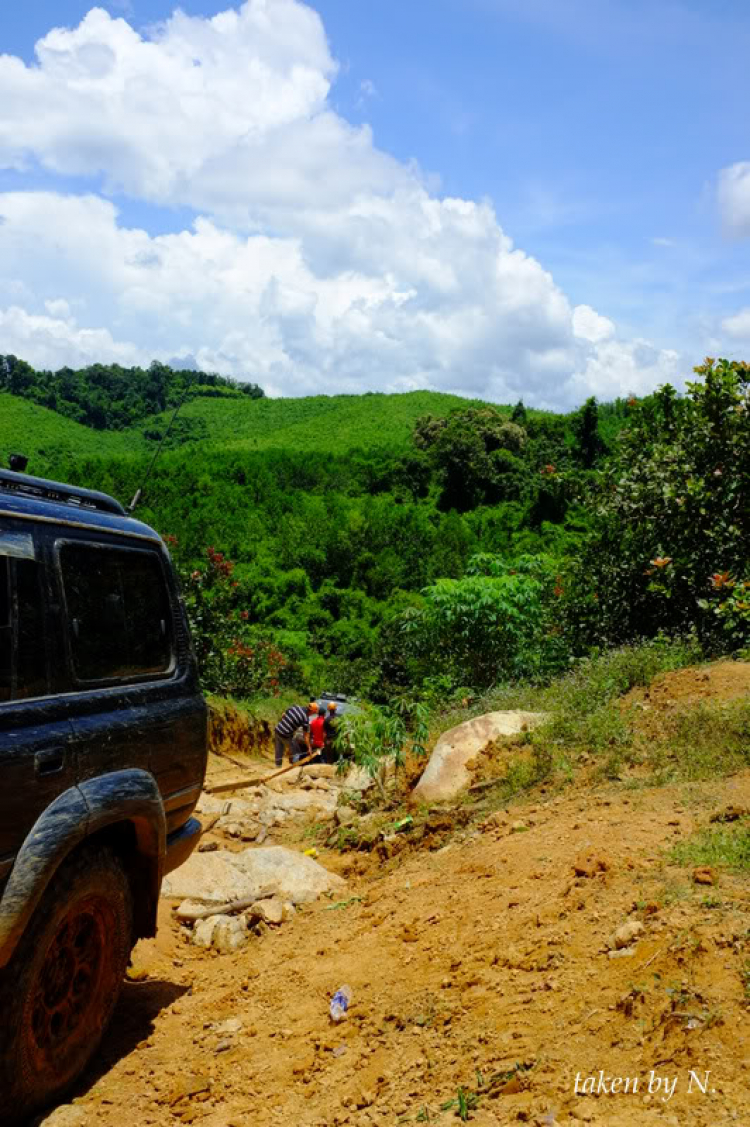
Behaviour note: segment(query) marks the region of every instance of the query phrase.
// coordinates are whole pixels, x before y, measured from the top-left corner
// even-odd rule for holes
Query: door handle
[[[65,749],[61,747],[53,747],[38,751],[34,757],[35,772],[39,776],[48,776],[62,771],[65,763]]]

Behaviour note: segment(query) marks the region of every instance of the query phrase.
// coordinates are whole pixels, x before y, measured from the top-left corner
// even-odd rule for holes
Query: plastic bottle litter
[[[341,1020],[345,1017],[351,1001],[352,991],[349,986],[345,985],[339,988],[334,994],[331,1000],[330,1007],[330,1014],[331,1018],[335,1023]]]

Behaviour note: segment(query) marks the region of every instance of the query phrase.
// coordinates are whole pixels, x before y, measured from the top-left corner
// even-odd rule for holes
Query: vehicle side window
[[[75,677],[84,682],[116,680],[168,672],[172,658],[170,603],[165,581],[158,557],[151,552],[68,543],[61,546],[59,556],[68,615],[68,625]]]
[[[16,640],[16,671],[13,698],[18,699],[42,696],[48,691],[39,568],[36,562],[24,559],[14,560],[17,621]]]
[[[35,561],[27,559],[13,559],[0,554],[0,702],[42,696],[48,691],[39,570],[39,566]]]
[[[12,637],[9,559],[0,555],[0,702],[10,700],[12,681]]]

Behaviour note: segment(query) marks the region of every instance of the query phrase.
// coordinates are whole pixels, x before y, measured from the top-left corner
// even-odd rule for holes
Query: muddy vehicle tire
[[[133,923],[132,895],[126,873],[116,855],[105,847],[79,849],[57,872],[7,968],[0,973],[0,1089],[5,1107],[12,1110],[9,1122],[24,1122],[30,1114],[58,1100],[81,1073],[96,1050],[119,997],[132,945]]]

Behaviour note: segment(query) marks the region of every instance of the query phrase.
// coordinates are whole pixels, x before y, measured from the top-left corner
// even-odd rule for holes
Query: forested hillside
[[[92,429],[10,392],[0,396],[0,450],[30,454],[29,470],[106,490],[126,503],[144,485],[139,515],[162,532],[180,569],[208,687],[245,696],[291,688],[307,693],[325,684],[383,701],[395,695],[450,698],[518,677],[543,681],[592,648],[656,633],[696,633],[704,646],[718,651],[744,645],[750,604],[744,597],[749,541],[747,511],[747,368],[720,362],[699,368],[700,379],[683,398],[668,388],[645,399],[598,405],[593,399],[568,416],[478,403],[429,392],[272,400],[240,394],[229,385],[217,396],[199,396],[185,402],[147,482],[147,466],[172,423],[172,412],[159,412],[120,430]]]
[[[64,368],[57,371],[35,370],[26,362],[12,355],[0,355],[0,392],[6,391],[53,410],[72,420],[99,430],[119,430],[188,398],[204,397],[241,398],[261,398],[264,393],[256,384],[240,383],[217,374],[175,369],[155,361],[146,369],[97,364],[78,370]]]

